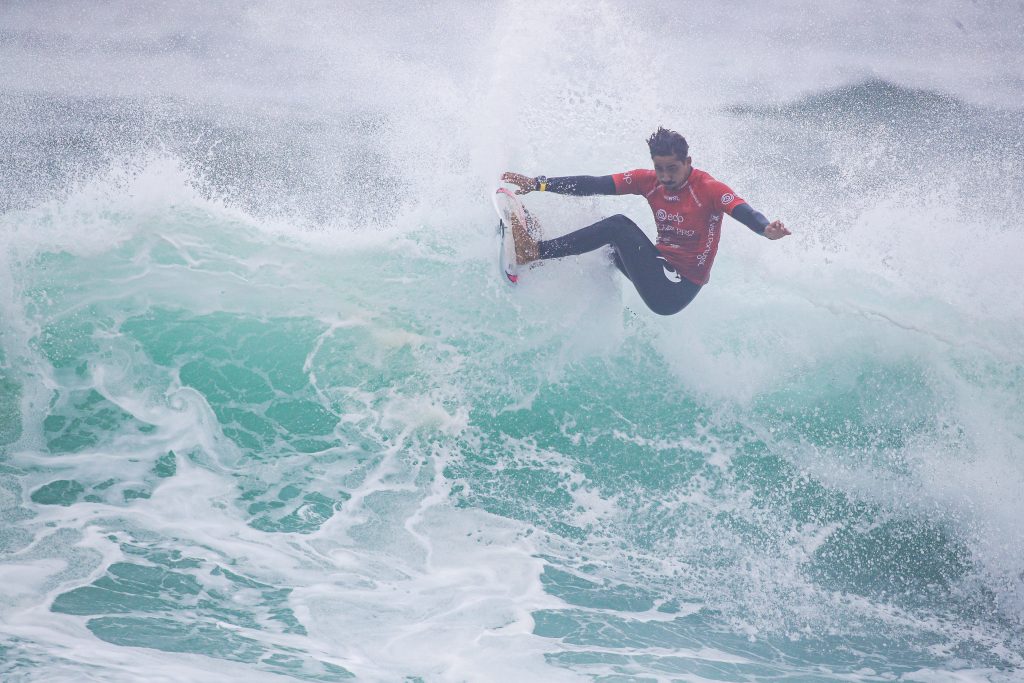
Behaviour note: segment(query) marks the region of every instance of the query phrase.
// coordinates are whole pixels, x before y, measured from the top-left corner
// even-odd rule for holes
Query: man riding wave
[[[723,216],[726,212],[756,233],[774,241],[791,234],[780,220],[770,221],[725,185],[707,173],[693,167],[687,141],[679,133],[660,127],[647,141],[654,167],[605,176],[531,177],[512,172],[502,174],[503,181],[517,186],[516,194],[543,191],[578,196],[631,194],[645,196],[652,210],[657,227],[657,244],[653,243],[633,221],[619,214],[555,239],[536,241],[518,219],[510,220],[518,264],[581,254],[611,245],[615,266],[633,283],[641,297],[651,310],[664,316],[676,313],[689,304],[709,279],[720,237]]]

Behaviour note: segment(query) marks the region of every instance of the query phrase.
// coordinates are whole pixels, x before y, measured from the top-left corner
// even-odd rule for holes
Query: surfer
[[[615,265],[634,285],[647,306],[656,313],[666,315],[677,313],[690,303],[708,280],[719,242],[723,213],[727,213],[756,233],[774,241],[791,234],[780,220],[771,221],[754,209],[728,187],[705,172],[693,167],[687,141],[679,133],[660,127],[647,141],[655,170],[641,169],[605,176],[531,177],[512,172],[502,174],[503,181],[517,186],[516,195],[537,191],[579,196],[632,194],[645,196],[653,212],[657,227],[657,244],[653,243],[633,221],[621,214],[610,217],[576,231],[551,240],[535,240],[518,220],[511,220],[518,264],[581,254],[611,245]]]

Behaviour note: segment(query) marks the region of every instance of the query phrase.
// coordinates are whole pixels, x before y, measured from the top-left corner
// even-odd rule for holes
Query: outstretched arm
[[[752,208],[749,204],[743,203],[733,209],[731,215],[756,233],[764,235],[767,239],[776,240],[792,234],[780,220],[770,222],[765,216]]]
[[[573,176],[546,178],[542,177],[531,177],[513,172],[507,172],[502,175],[501,180],[517,186],[516,194],[525,194],[532,191],[545,191],[575,196],[612,195],[616,194],[616,188],[612,176]]]

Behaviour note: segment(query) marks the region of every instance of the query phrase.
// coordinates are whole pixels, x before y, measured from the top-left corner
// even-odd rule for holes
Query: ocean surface
[[[1022,1],[719,2],[33,2],[0,3],[0,681],[92,682],[361,681],[379,682],[1024,681],[1024,16]],[[601,252],[541,265],[513,289],[500,280],[491,193],[503,169],[535,175],[604,174],[649,166],[645,138],[660,124],[686,134],[694,161],[794,234],[770,243],[728,218],[711,282],[686,311],[666,319],[650,313]],[[642,198],[526,197],[550,237],[621,212],[653,234],[654,222]]]

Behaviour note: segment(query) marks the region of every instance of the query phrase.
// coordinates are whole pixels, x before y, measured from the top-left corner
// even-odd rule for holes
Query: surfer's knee
[[[617,224],[628,226],[635,226],[635,223],[629,218],[623,214],[615,214],[608,219],[611,221],[613,221]]]
[[[613,228],[619,240],[627,240],[632,244],[647,240],[647,238],[643,236],[643,232],[633,220],[622,214],[617,214],[609,218],[610,224]]]

